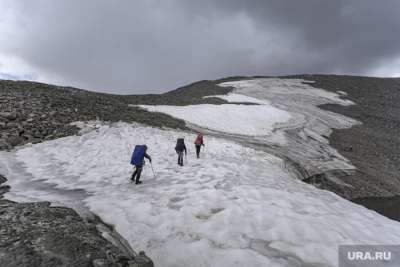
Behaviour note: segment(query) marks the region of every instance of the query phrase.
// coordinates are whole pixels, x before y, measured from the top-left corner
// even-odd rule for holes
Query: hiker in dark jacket
[[[141,184],[140,178],[143,167],[145,163],[144,158],[148,159],[150,163],[152,162],[151,158],[147,153],[147,146],[145,145],[136,145],[131,159],[131,164],[135,166],[135,170],[131,177],[131,180],[135,182],[135,184]],[[135,177],[136,177],[136,181],[135,181]]]
[[[187,155],[187,152],[185,144],[183,138],[178,138],[177,141],[175,149],[178,155],[178,165],[183,166],[183,151],[185,151],[185,155]]]
[[[200,156],[200,154],[201,146],[205,146],[204,143],[203,139],[203,135],[202,134],[198,134],[198,135],[194,143],[195,145],[197,158],[201,157]]]

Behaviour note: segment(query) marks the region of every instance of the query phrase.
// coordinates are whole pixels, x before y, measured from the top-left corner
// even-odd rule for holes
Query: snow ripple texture
[[[33,183],[46,183],[64,190],[86,190],[83,204],[108,223],[115,225],[117,231],[123,235],[135,250],[145,250],[158,266],[337,266],[337,253],[339,244],[400,244],[400,224],[371,211],[347,201],[330,192],[319,190],[294,178],[285,169],[281,159],[264,152],[255,150],[221,138],[205,137],[206,145],[199,160],[195,158],[193,143],[195,135],[169,130],[162,130],[134,124],[119,123],[111,125],[95,125],[80,136],[72,136],[25,147],[13,152],[0,152],[0,170],[9,177],[12,190],[6,197],[22,198],[28,194],[30,199],[42,200],[49,197],[25,187],[17,180],[29,180]],[[132,171],[128,164],[134,144],[148,144],[156,174],[154,178],[149,164],[145,166],[142,185],[138,186],[128,182]],[[177,165],[174,148],[176,137],[185,136],[189,151],[183,167]],[[20,172],[13,172],[14,168],[24,170],[25,176]]]
[[[352,101],[344,99],[344,94],[340,91],[335,93],[313,87],[306,83],[313,83],[300,79],[261,78],[221,83],[220,86],[235,87],[232,93],[227,95],[207,96],[208,97],[218,97],[233,103],[241,102],[254,103],[258,105],[241,105],[237,104],[174,106],[152,106],[140,105],[147,110],[165,113],[184,120],[190,124],[193,129],[238,140],[243,143],[283,158],[287,158],[299,165],[307,172],[307,176],[338,170],[350,173],[355,167],[345,158],[329,145],[328,137],[331,133],[333,128],[338,129],[350,128],[360,122],[343,115],[320,109],[318,105],[327,104],[354,105]],[[343,186],[347,185],[334,177],[326,177]],[[258,146],[263,143],[267,146]]]

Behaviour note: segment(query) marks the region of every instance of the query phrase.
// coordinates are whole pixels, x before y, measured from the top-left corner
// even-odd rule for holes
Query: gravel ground
[[[359,120],[363,123],[346,130],[334,130],[330,137],[330,142],[340,153],[351,161],[353,165],[357,167],[357,171],[350,175],[338,177],[354,187],[352,191],[342,196],[395,220],[400,221],[400,211],[398,207],[400,194],[400,83],[400,78],[381,78],[333,75],[301,75],[292,77],[315,81],[312,85],[332,92],[343,91],[347,93],[347,98],[355,102],[354,106],[323,105],[321,108],[345,115]],[[333,191],[341,195],[335,188],[327,188]]]
[[[352,175],[340,178],[355,187],[350,198],[375,197],[384,197],[400,195],[400,82],[400,78],[377,78],[350,76],[328,75],[304,75],[296,77],[314,81],[313,86],[334,92],[343,91],[347,93],[347,98],[357,103],[351,106],[327,105],[321,106],[321,108],[345,115],[360,120],[362,124],[343,130],[334,130],[330,138],[330,144],[357,167],[357,171]]]

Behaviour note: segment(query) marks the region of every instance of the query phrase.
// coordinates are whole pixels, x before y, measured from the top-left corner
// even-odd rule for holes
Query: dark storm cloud
[[[58,1],[46,0],[32,1],[0,0],[0,5],[5,11],[0,19],[0,64],[4,56],[17,57],[33,67],[40,79],[98,90],[123,93],[138,93],[162,91],[200,79],[212,79],[230,75],[270,75],[304,73],[328,73],[373,74],[375,70],[391,64],[400,57],[400,1],[373,1],[369,0],[325,1],[319,0],[297,1],[252,1],[230,0],[176,1],[146,0],[141,1],[103,0],[81,1],[73,0]],[[387,76],[400,71],[386,68]]]

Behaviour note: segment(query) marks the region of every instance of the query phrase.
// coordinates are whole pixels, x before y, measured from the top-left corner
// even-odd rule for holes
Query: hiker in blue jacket
[[[135,184],[141,184],[140,178],[145,162],[144,158],[148,159],[150,163],[152,162],[151,157],[146,153],[147,151],[147,146],[145,145],[136,145],[132,155],[131,162],[131,164],[135,166],[135,170],[131,177],[131,180],[135,182]],[[136,177],[136,181],[135,181],[135,177]]]

